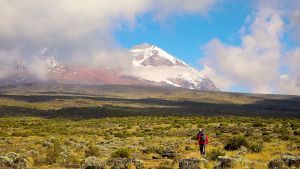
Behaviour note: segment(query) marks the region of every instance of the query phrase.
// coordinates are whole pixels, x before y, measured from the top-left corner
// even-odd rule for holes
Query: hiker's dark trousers
[[[199,144],[200,148],[200,153],[201,155],[205,155],[205,144]]]

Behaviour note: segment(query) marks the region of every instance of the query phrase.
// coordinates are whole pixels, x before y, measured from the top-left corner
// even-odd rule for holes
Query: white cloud
[[[296,94],[300,95],[300,73],[299,75],[300,69],[300,48],[296,48],[286,54],[286,57],[285,62],[289,69],[287,74],[284,74],[280,76],[279,86],[278,89],[280,93],[285,93]]]
[[[193,13],[204,14],[209,11],[212,7],[217,1],[218,0],[162,0],[156,1],[158,0],[153,0],[152,3],[154,11],[156,14],[157,19],[162,20],[160,19],[164,19],[170,15],[174,14],[174,13],[178,15],[183,14],[189,13]]]
[[[237,86],[249,88],[252,92],[265,93],[273,93],[300,94],[300,48],[293,49],[285,53],[282,51],[286,50],[282,38],[290,31],[295,38],[299,33],[299,16],[300,3],[296,0],[289,0],[285,1],[273,0],[271,2],[267,0],[260,0],[257,5],[257,9],[254,14],[247,17],[245,26],[240,29],[241,37],[241,44],[236,46],[225,44],[216,39],[211,40],[204,48],[205,54],[205,58],[201,61],[204,65],[203,73],[210,77],[215,82],[217,86],[224,90],[230,90],[233,86]],[[287,67],[288,72],[283,74],[281,71],[283,67]]]
[[[225,91],[233,85],[238,85],[245,86],[251,89],[253,92],[266,93],[272,92],[271,82],[277,79],[279,73],[278,69],[280,57],[281,46],[280,39],[283,28],[283,22],[281,17],[276,10],[265,8],[263,10],[259,10],[255,15],[253,22],[249,26],[247,33],[242,35],[242,41],[240,46],[235,46],[224,44],[217,39],[215,39],[209,42],[204,49],[206,57],[201,61],[205,66],[203,72],[207,74],[214,81],[216,81],[216,85]]]
[[[0,79],[10,75],[14,72],[15,57],[16,56],[19,54],[15,52],[17,51],[5,51],[5,52],[0,50]]]
[[[15,60],[24,60],[32,65],[33,61],[40,62],[35,60],[40,54],[40,50],[47,47],[50,54],[55,55],[62,61],[102,67],[105,66],[117,67],[126,65],[130,59],[128,53],[117,44],[113,35],[113,31],[127,27],[134,27],[137,21],[136,17],[150,12],[155,17],[165,17],[179,13],[204,13],[208,11],[215,2],[215,0],[173,0],[160,1],[156,0],[90,0],[86,1],[82,0],[28,0],[24,1],[16,0],[0,0],[0,36],[1,66],[0,71],[1,76],[8,75],[13,69],[13,67],[5,68],[4,63],[9,62],[10,52],[14,50]],[[36,73],[43,70],[43,66],[39,64],[39,71],[31,71]],[[9,60],[4,62],[5,58]],[[12,66],[14,64],[7,64]]]
[[[288,28],[288,32],[289,32],[292,34],[290,35],[293,40],[300,41],[300,4],[299,0],[284,0],[286,1],[281,1],[283,10],[285,11],[285,15],[286,15],[289,21]]]
[[[107,1],[99,0],[79,1],[67,0],[42,0],[44,1],[34,0],[21,1],[15,0],[1,0],[0,14],[1,25],[0,36],[11,37],[11,38],[21,36],[32,38],[47,38],[46,40],[57,37],[67,38],[71,40],[74,40],[95,31],[102,33],[110,32],[111,28],[118,26],[123,23],[134,23],[136,15],[144,11],[147,5],[147,0],[135,0],[127,1],[111,0]]]

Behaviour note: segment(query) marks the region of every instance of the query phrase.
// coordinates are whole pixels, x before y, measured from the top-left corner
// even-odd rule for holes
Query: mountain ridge
[[[123,70],[95,67],[91,67],[83,65],[70,65],[61,63],[57,61],[55,55],[51,55],[48,48],[41,50],[40,53],[45,67],[45,71],[42,75],[42,78],[37,78],[31,74],[29,69],[20,61],[16,61],[15,72],[8,77],[0,79],[0,86],[17,83],[45,82],[81,83],[94,84],[113,84],[136,85],[170,86],[192,89],[217,91],[219,90],[209,78],[205,76],[195,69],[170,54],[162,49],[154,45],[144,43],[133,47],[130,51],[132,61],[129,70]]]

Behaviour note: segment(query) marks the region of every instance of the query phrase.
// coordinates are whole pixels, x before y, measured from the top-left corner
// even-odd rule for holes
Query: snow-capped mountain
[[[153,81],[159,83],[164,83],[173,86],[187,88],[191,89],[210,90],[218,90],[210,79],[206,77],[201,73],[184,62],[180,60],[158,47],[153,45],[147,44],[143,44],[135,46],[131,50],[132,54],[134,58],[133,63],[134,68],[135,67],[134,72],[132,75],[146,80]]]
[[[92,67],[85,65],[73,65],[60,63],[53,52],[47,48],[41,49],[40,53],[41,53],[39,64],[43,65],[43,73],[39,75],[43,75],[42,82],[54,82],[90,84],[111,84],[134,85],[145,85],[168,86],[180,87],[184,88],[204,90],[218,90],[210,79],[201,74],[200,72],[156,46],[148,44],[142,44],[134,47],[130,50],[132,55],[132,62],[129,69],[124,70],[116,69],[111,69],[100,67]],[[25,83],[40,82],[41,80],[34,75],[33,75],[29,66],[21,61],[16,61],[15,71],[10,76],[0,79],[0,86],[18,83]]]

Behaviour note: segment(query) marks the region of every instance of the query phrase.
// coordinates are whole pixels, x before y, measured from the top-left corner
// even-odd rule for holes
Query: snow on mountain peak
[[[45,59],[47,60],[44,60],[46,68],[47,73],[48,72],[55,73],[61,73],[66,71],[66,67],[57,62],[54,56],[52,56],[47,58]]]
[[[54,57],[50,57],[45,60],[46,65],[50,68],[55,68],[53,67],[59,66],[59,64],[55,59]]]
[[[211,81],[198,71],[170,54],[157,46],[145,43],[140,45],[134,46],[131,50],[133,57],[134,57],[133,64],[135,68],[131,75],[151,81],[167,84],[171,86],[187,88],[194,89],[213,90],[217,90],[212,81]]]
[[[176,58],[170,54],[158,47],[157,46],[145,43],[133,47],[131,51],[134,57],[134,62],[133,62],[135,66],[143,65],[144,66],[175,66],[175,65],[187,67],[188,65],[182,61]]]

